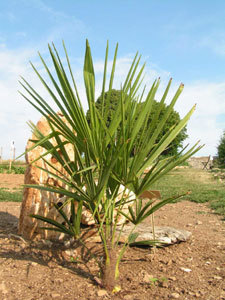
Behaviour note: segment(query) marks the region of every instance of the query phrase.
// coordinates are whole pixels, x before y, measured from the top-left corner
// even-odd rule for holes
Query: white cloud
[[[85,33],[86,28],[84,23],[71,14],[67,14],[63,12],[55,10],[40,0],[34,0],[28,1],[24,0],[24,6],[32,6],[32,8],[40,11],[48,17],[50,25],[42,35],[41,39],[33,41],[29,47],[19,48],[13,50],[9,49],[5,38],[0,37],[0,92],[0,103],[1,107],[0,114],[1,136],[0,147],[3,147],[3,154],[4,158],[8,158],[9,154],[9,148],[12,140],[15,141],[17,156],[24,151],[27,139],[30,137],[30,130],[26,123],[29,120],[36,122],[40,116],[35,110],[16,90],[24,90],[18,83],[20,74],[31,83],[31,85],[40,92],[45,98],[49,99],[49,97],[32,69],[29,64],[30,59],[43,75],[44,71],[37,54],[37,49],[41,50],[45,58],[47,52],[46,41],[56,41],[71,34],[76,39]],[[27,33],[19,30],[14,34],[18,37],[24,37]],[[15,15],[10,13],[6,16],[11,22],[15,21]],[[81,93],[81,98],[84,98],[84,89],[82,86]],[[78,77],[78,87],[83,81]],[[47,54],[47,65],[49,61],[49,57]]]
[[[216,155],[217,151],[217,146],[221,135],[225,127],[225,82],[205,82],[197,81],[186,84],[182,93],[176,104],[175,108],[180,114],[182,119],[196,103],[196,109],[187,125],[189,138],[184,142],[193,145],[200,139],[200,144],[206,144],[196,155],[198,156],[205,155]],[[154,80],[159,77],[161,78],[161,83],[155,99],[160,100],[170,78],[170,74],[168,71],[160,69],[157,65],[152,64],[152,65],[146,67],[145,74],[144,84],[146,84],[148,89],[150,88]],[[120,88],[120,83],[124,80],[132,61],[132,56],[118,58],[118,66],[115,83],[116,88]],[[181,82],[173,81],[166,102],[170,102]],[[218,121],[218,116],[224,116],[224,121]],[[100,70],[100,64],[98,61],[97,70]],[[103,71],[103,60],[101,63],[101,68]]]
[[[196,109],[189,121],[187,127],[189,138],[183,143],[193,145],[200,139],[200,144],[206,144],[195,156],[200,156],[217,155],[217,146],[220,138],[225,127],[225,82],[191,82],[185,85],[182,93],[177,101],[174,109],[179,112],[182,119],[187,114],[192,107],[196,104]],[[147,68],[147,71],[155,77],[161,76],[161,83],[157,94],[155,99],[160,100],[163,93],[167,85],[170,76],[169,72],[157,68],[155,69]],[[171,88],[166,100],[167,104],[170,102],[181,82],[173,81],[172,82]],[[154,78],[151,75],[147,82],[150,86]],[[219,115],[220,119],[218,120]]]
[[[46,73],[34,48],[30,48],[13,50],[8,49],[4,44],[0,49],[0,92],[0,128],[1,136],[0,147],[3,147],[3,158],[8,160],[10,153],[10,146],[12,141],[15,141],[16,151],[16,156],[17,156],[23,153],[28,139],[31,135],[30,129],[27,123],[31,119],[35,124],[40,117],[40,113],[35,110],[18,92],[18,90],[22,92],[26,95],[26,93],[23,88],[19,83],[20,75],[24,77],[30,84],[52,107],[56,108],[49,95],[36,75],[30,65],[29,63],[30,59],[45,80],[47,79]],[[76,72],[75,76],[77,79],[77,85],[79,89],[81,100],[85,99],[85,92],[82,80],[82,69],[80,64],[78,63],[75,70],[78,70],[78,77]],[[45,59],[49,67],[52,72],[49,56]]]
[[[114,82],[113,87],[116,89],[120,89],[121,85],[125,80],[132,63],[135,55],[131,54],[125,56],[117,58],[116,67],[114,78]],[[162,85],[167,83],[170,77],[170,73],[166,71],[161,69],[155,64],[151,64],[146,66],[142,74],[143,79],[143,87],[146,83],[147,89],[150,89],[151,85],[152,85],[154,80],[160,77],[161,79]],[[96,90],[97,90],[96,94],[97,98],[101,93],[102,79],[104,67],[104,60],[99,60],[94,63],[94,68],[97,79],[96,82]],[[107,79],[106,90],[107,90],[109,83],[110,76],[113,62],[113,60],[108,60],[107,70],[108,74],[107,75]],[[139,72],[143,64],[143,59],[138,66],[136,74]],[[160,95],[162,95],[161,86],[159,90]]]
[[[17,91],[18,89],[22,90],[18,83],[19,75],[23,75],[46,99],[50,99],[28,63],[28,60],[32,60],[43,75],[44,71],[34,50],[32,49],[25,49],[18,51],[12,51],[3,46],[0,50],[0,91],[1,89],[0,100],[1,107],[0,114],[0,118],[1,138],[0,147],[3,147],[3,154],[4,158],[8,158],[11,141],[14,140],[16,145],[17,155],[21,154],[24,150],[27,140],[30,136],[30,130],[26,123],[29,120],[36,122],[40,116],[30,104],[25,101]],[[217,122],[218,115],[225,114],[225,103],[224,99],[225,91],[225,82],[218,83],[198,82],[187,84],[175,108],[179,112],[182,118],[186,114],[195,103],[197,103],[197,108],[190,121],[188,127],[189,141],[192,145],[199,139],[207,145],[199,152],[199,155],[215,155],[218,142],[223,130],[224,122]],[[155,78],[160,76],[163,80],[156,98],[159,99],[163,92],[170,77],[170,73],[157,67],[156,64],[146,68],[145,74],[145,83],[147,83],[149,88]],[[131,54],[123,57],[118,57],[115,78],[114,88],[120,88],[121,83],[123,83],[132,61],[133,57]],[[87,108],[85,92],[82,75],[82,65],[83,59],[71,57],[75,77],[78,89],[85,108]],[[97,60],[94,64],[96,75],[96,98],[100,95],[101,91],[104,60]],[[172,85],[168,98],[170,101],[179,84],[175,81]],[[112,66],[112,60],[110,60],[108,66],[108,72],[109,74]],[[109,87],[107,82],[106,90]]]
[[[213,33],[203,37],[199,40],[198,45],[201,47],[205,47],[209,49],[216,54],[221,56],[225,56],[225,37],[224,33],[221,33],[215,32]]]
[[[12,140],[14,140],[16,144],[17,150],[17,154],[22,153],[25,147],[25,143],[24,139],[28,138],[29,135],[26,123],[30,117],[35,117],[35,115],[28,106],[24,102],[19,95],[17,91],[19,86],[18,84],[19,74],[24,74],[28,75],[28,70],[26,69],[27,63],[27,59],[31,53],[27,50],[19,52],[19,53],[7,50],[6,48],[0,50],[0,62],[1,60],[0,69],[0,100],[1,110],[0,115],[1,135],[1,139],[0,146],[3,147],[3,157],[8,159],[9,155],[10,145]]]
[[[30,137],[30,130],[26,123],[29,119],[36,123],[40,116],[38,112],[28,103],[22,97],[17,91],[18,89],[23,92],[23,88],[18,84],[19,76],[20,75],[27,79],[32,86],[51,103],[50,98],[42,86],[32,69],[29,65],[28,61],[31,60],[42,75],[45,73],[44,69],[39,60],[36,53],[33,49],[28,49],[13,51],[4,47],[0,49],[0,58],[1,62],[0,69],[0,91],[1,89],[0,99],[1,109],[0,114],[1,136],[1,141],[0,146],[3,147],[3,154],[4,158],[8,158],[9,154],[9,148],[12,140],[15,141],[17,155],[21,154],[24,151],[27,139]],[[79,93],[85,109],[87,109],[86,95],[83,80],[83,59],[72,58],[70,59],[75,62],[72,65]],[[124,80],[132,61],[131,55],[124,57],[119,57],[117,61],[117,65],[114,84],[114,87],[119,89],[121,84]],[[96,80],[96,99],[100,94],[101,92],[104,61],[99,60],[95,62]],[[108,66],[108,71],[109,75],[112,65],[112,60],[110,60]],[[47,58],[47,64],[50,62]],[[108,82],[106,88],[108,88]]]
[[[194,82],[196,83],[189,84],[185,87],[183,92],[176,107],[176,108],[182,115],[192,106],[196,103],[197,105],[196,110],[189,121],[188,126],[189,142],[192,144],[198,140],[201,139],[201,144],[205,144],[205,147],[197,155],[216,155],[217,151],[216,148],[223,130],[223,123],[217,121],[218,115],[225,115],[225,82],[218,83],[198,82]]]

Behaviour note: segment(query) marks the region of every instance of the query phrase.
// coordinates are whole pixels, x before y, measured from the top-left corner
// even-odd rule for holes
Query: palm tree
[[[31,216],[52,224],[52,228],[47,229],[63,232],[75,237],[83,244],[85,244],[80,233],[80,214],[83,206],[89,209],[95,221],[105,254],[103,262],[98,262],[102,272],[102,282],[107,289],[111,290],[116,288],[116,281],[119,276],[119,264],[126,248],[137,236],[134,232],[136,226],[161,207],[175,199],[165,199],[152,206],[151,200],[144,204],[139,196],[145,191],[151,188],[152,184],[178,165],[187,159],[202,147],[196,144],[187,151],[183,150],[177,155],[161,160],[161,154],[186,125],[195,108],[195,105],[178,124],[174,126],[157,142],[156,141],[176,102],[183,89],[183,84],[180,85],[162,119],[158,123],[158,117],[162,109],[171,84],[170,80],[153,119],[148,130],[144,130],[160,83],[160,79],[154,81],[145,98],[144,90],[138,95],[141,85],[144,65],[139,68],[140,56],[135,56],[120,92],[120,102],[110,126],[106,126],[108,110],[97,111],[95,101],[95,76],[90,47],[87,40],[83,72],[84,81],[90,114],[90,122],[87,121],[75,81],[66,49],[63,42],[70,78],[67,74],[62,62],[54,45],[49,50],[57,77],[56,80],[40,54],[40,58],[55,90],[51,88],[33,65],[33,69],[68,122],[69,126],[62,121],[57,113],[29,84],[23,77],[21,83],[29,96],[22,94],[24,98],[28,101],[47,119],[52,131],[46,138],[31,122],[30,125],[36,138],[34,147],[41,146],[47,150],[41,158],[54,169],[53,165],[44,158],[49,152],[60,163],[65,172],[51,175],[62,182],[65,187],[28,185],[31,187],[62,194],[68,197],[65,205],[71,204],[71,220],[59,207],[55,206],[65,220],[65,226],[39,215]],[[121,215],[134,224],[126,243],[119,252],[116,230],[118,220]],[[108,44],[107,42],[102,88],[102,101],[110,101],[110,94],[113,88],[113,83],[116,64],[118,45],[116,46],[106,100],[104,98],[105,93],[108,62]],[[70,160],[65,148],[66,144],[72,144],[74,151],[74,160]],[[137,98],[139,103],[144,100],[143,111],[137,110]],[[138,135],[139,140],[134,157],[131,154]],[[135,199],[130,199],[128,189],[136,195]],[[55,147],[50,141],[51,137],[55,139],[57,143]],[[121,186],[123,186],[123,195],[118,197],[121,192]],[[79,209],[75,210],[75,203],[78,203]],[[122,211],[126,204],[128,212]],[[149,166],[149,173],[143,173]]]

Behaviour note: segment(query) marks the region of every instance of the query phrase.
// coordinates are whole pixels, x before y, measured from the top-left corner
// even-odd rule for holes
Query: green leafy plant
[[[184,149],[176,155],[162,159],[161,154],[183,129],[186,125],[195,108],[194,106],[179,123],[173,126],[158,140],[157,139],[170,115],[177,100],[183,89],[183,83],[179,87],[161,120],[158,123],[158,115],[162,109],[171,84],[170,80],[161,100],[156,114],[149,125],[148,120],[151,113],[156,93],[161,79],[155,80],[145,97],[144,89],[138,94],[141,85],[144,66],[139,68],[140,57],[136,54],[120,91],[119,105],[109,126],[107,126],[108,110],[99,111],[96,107],[95,96],[95,76],[90,47],[87,40],[83,72],[84,81],[90,116],[90,121],[88,122],[85,114],[75,81],[66,48],[63,43],[70,79],[55,47],[48,46],[56,74],[56,79],[40,54],[40,58],[54,88],[53,90],[32,63],[32,67],[57,106],[68,122],[69,126],[62,121],[57,113],[39,93],[33,89],[23,77],[21,83],[27,93],[22,95],[29,102],[48,120],[51,132],[48,136],[44,136],[33,123],[29,123],[36,137],[33,148],[39,146],[43,147],[47,151],[40,158],[54,169],[53,165],[46,160],[45,156],[50,153],[60,164],[64,171],[53,174],[48,170],[42,169],[63,183],[64,187],[27,185],[29,187],[61,194],[68,197],[63,205],[71,205],[71,213],[72,219],[63,212],[62,208],[54,205],[65,221],[64,225],[38,215],[31,216],[53,225],[47,230],[56,230],[76,238],[90,253],[79,227],[82,207],[88,208],[94,220],[97,233],[101,239],[104,252],[103,260],[92,254],[92,258],[96,259],[100,269],[101,283],[106,289],[115,291],[119,290],[117,283],[119,276],[119,265],[124,253],[129,245],[137,239],[136,226],[161,207],[181,196],[164,199],[155,204],[151,200],[144,202],[140,196],[145,191],[151,188],[152,184],[176,166],[182,163],[202,147],[196,144],[188,150]],[[101,95],[106,104],[110,101],[110,93],[112,93],[118,46],[116,47],[111,72],[109,78],[108,93],[105,100],[106,83],[108,63],[108,45],[107,43]],[[130,234],[121,248],[119,245],[119,238],[125,222],[118,233],[117,225],[121,216],[133,224]],[[75,159],[71,160],[65,147],[68,143],[73,146]],[[140,140],[136,147],[135,157],[131,155],[138,135]],[[141,113],[137,108],[137,103],[142,103],[144,98]],[[78,202],[79,208],[75,214],[73,208]],[[52,144],[51,137],[57,142],[56,147]],[[133,199],[128,191],[132,191],[136,195]],[[149,130],[143,130],[147,125]],[[128,211],[123,210],[128,205]],[[147,166],[150,170],[145,173]]]
[[[166,282],[169,280],[165,277],[159,278],[155,277],[151,277],[149,278],[150,284],[154,285],[158,282],[161,283]]]
[[[159,282],[159,279],[155,277],[151,277],[149,278],[150,284],[154,285],[158,280]]]
[[[120,103],[120,97],[121,91],[113,89],[110,93],[109,101],[106,101],[109,92],[106,92],[103,99],[102,95],[97,99],[96,104],[96,108],[100,111],[104,110],[105,112],[107,109],[107,117],[106,124],[108,128]],[[147,126],[143,126],[139,132],[137,136],[136,142],[134,145],[134,153],[135,151],[135,145],[139,143],[139,138],[141,134],[142,130],[148,131],[152,121],[158,113],[157,119],[157,123],[161,123],[160,122],[167,110],[167,106],[165,103],[160,107],[160,103],[155,100],[153,100],[151,112],[148,117]],[[184,140],[188,137],[187,132],[186,125],[179,133],[175,138],[161,154],[165,156],[170,156],[178,153],[182,147]],[[156,142],[158,142],[172,126],[178,124],[181,120],[178,112],[173,109],[172,110],[169,117],[166,121],[160,133],[157,138]],[[144,102],[137,102],[137,118],[138,116],[138,111],[141,112],[145,104]],[[90,122],[90,111],[88,110],[86,114],[88,122]],[[103,105],[103,101],[104,103],[104,108]]]
[[[220,167],[223,167],[224,169],[225,165],[225,131],[224,131],[219,143],[218,148],[217,146],[218,156],[218,160]]]

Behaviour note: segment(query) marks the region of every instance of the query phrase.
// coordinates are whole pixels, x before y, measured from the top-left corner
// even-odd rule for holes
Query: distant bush
[[[100,113],[102,110],[108,112],[108,116],[106,122],[107,127],[109,127],[111,123],[115,116],[116,111],[120,103],[121,91],[113,89],[110,93],[107,91],[104,95],[104,101],[102,95],[97,99],[96,103],[96,107]],[[149,114],[147,124],[143,124],[142,129],[138,135],[136,139],[135,148],[138,146],[141,136],[143,130],[146,132],[150,130],[153,132],[153,129],[159,125],[168,110],[168,105],[164,104],[161,104],[155,100],[153,100],[151,114]],[[185,126],[162,153],[163,156],[167,157],[178,154],[183,145],[184,140],[188,137],[187,132],[187,127]],[[179,113],[172,109],[169,117],[166,121],[161,130],[155,142],[158,143],[160,140],[170,129],[172,127],[179,123],[181,120]],[[140,102],[136,101],[138,114],[139,115],[144,108],[145,102]],[[88,110],[86,114],[88,122],[90,123],[90,111]],[[151,127],[153,122],[154,118],[158,114],[157,122],[155,120],[155,127]],[[109,103],[107,102],[107,98],[109,94],[110,94]],[[102,108],[103,102],[105,106]],[[151,135],[148,139],[150,140]]]
[[[26,169],[26,167],[24,166],[16,166],[12,165],[11,167],[11,171],[9,168],[9,165],[3,164],[1,165],[0,166],[0,173],[13,174],[24,174]]]
[[[13,166],[12,169],[12,171],[16,174],[24,174],[26,169],[26,167],[19,166],[17,167]]]
[[[224,131],[219,143],[218,148],[217,146],[218,156],[218,162],[220,167],[225,167],[225,131]]]

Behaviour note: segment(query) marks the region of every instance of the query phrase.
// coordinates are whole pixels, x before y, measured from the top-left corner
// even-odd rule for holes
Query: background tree
[[[219,144],[217,148],[218,154],[218,159],[220,166],[225,167],[225,129],[223,133],[223,134],[220,140]]]
[[[108,117],[106,121],[107,126],[109,127],[114,115],[118,105],[120,102],[120,96],[121,92],[118,90],[112,89],[110,95],[107,102],[108,92],[104,93],[104,114],[108,111]],[[169,156],[177,154],[179,150],[183,145],[184,140],[188,137],[186,125],[182,130],[171,143],[163,153],[163,155]],[[178,124],[181,120],[178,112],[173,109],[171,112],[170,116],[163,127],[158,137],[156,142],[158,142],[168,131],[172,126]],[[157,111],[159,111],[160,103],[155,100],[154,99],[151,114],[149,115],[148,122],[147,126],[145,127],[145,131],[149,130],[149,127]],[[160,122],[168,108],[168,106],[163,103],[159,116],[157,120],[156,127]],[[102,104],[103,100],[101,95],[96,102],[96,107],[100,111],[102,111]],[[141,111],[144,105],[144,101],[138,104],[138,110]],[[87,114],[87,119],[90,120],[90,113],[88,109]],[[137,145],[140,137],[140,132],[137,141]]]

